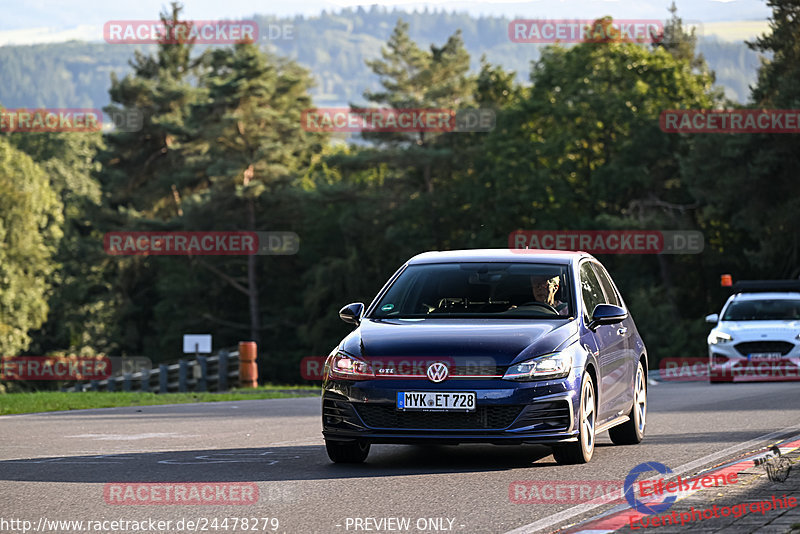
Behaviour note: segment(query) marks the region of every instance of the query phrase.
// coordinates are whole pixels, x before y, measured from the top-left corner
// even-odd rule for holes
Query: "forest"
[[[314,99],[315,79],[326,74],[253,42],[205,49],[187,42],[156,45],[129,55],[130,71],[120,76],[110,66],[113,58],[99,59],[84,72],[90,85],[103,84],[98,72],[110,68],[107,111],[141,110],[141,130],[88,133],[0,133],[0,353],[4,355],[96,354],[145,356],[157,363],[179,358],[183,333],[212,333],[216,349],[252,339],[259,343],[259,374],[264,381],[300,383],[299,360],[327,354],[349,329],[336,315],[349,302],[369,302],[388,277],[410,256],[428,250],[508,247],[508,235],[515,230],[681,230],[702,232],[706,244],[702,254],[611,254],[598,256],[614,277],[654,361],[666,357],[705,355],[708,328],[702,317],[718,311],[728,293],[718,284],[722,273],[737,279],[800,277],[800,194],[795,134],[673,134],[659,129],[659,113],[669,109],[717,109],[731,105],[693,36],[675,12],[665,23],[665,39],[651,46],[620,41],[544,47],[524,72],[514,72],[488,55],[476,59],[471,35],[489,33],[464,26],[440,41],[428,40],[422,16],[393,22],[388,39],[371,47],[369,59],[341,76],[365,67],[379,81],[357,95],[339,93],[354,104],[384,107],[494,109],[497,121],[491,132],[364,133],[352,142],[300,126],[303,110],[331,103]],[[122,231],[293,231],[300,239],[298,254],[225,256],[112,256],[103,251],[104,234]],[[796,2],[772,1],[771,32],[746,45],[764,58],[744,107],[792,110],[800,100],[800,7]],[[39,78],[34,92],[43,95],[65,89],[55,78]],[[317,42],[297,40],[324,63],[330,50]],[[161,14],[165,20],[180,21],[180,4]],[[20,104],[6,91],[0,102],[9,108]],[[357,16],[339,15],[342,25],[360,24]],[[86,93],[70,105],[88,105],[95,97]],[[340,50],[341,58],[356,62],[362,55]],[[24,76],[24,69],[10,70],[4,58],[4,74]]]
[[[409,23],[409,36],[423,47],[442,41],[459,29],[473,69],[478,71],[482,55],[491,63],[517,72],[520,83],[527,84],[531,61],[538,59],[544,46],[536,44],[520,44],[509,41],[507,30],[509,20],[501,17],[473,17],[467,14],[442,11],[409,11],[373,6],[368,9],[362,7],[322,13],[317,16],[296,16],[288,19],[256,14],[253,18],[259,25],[259,44],[274,54],[292,59],[309,70],[316,85],[309,90],[318,106],[360,103],[363,90],[378,90],[379,82],[366,64],[387,40],[399,18]],[[133,72],[128,62],[135,52],[155,53],[155,45],[113,44],[101,42],[72,41],[67,43],[0,46],[0,103],[10,108],[31,106],[104,108],[109,102],[110,73],[115,72],[120,77]],[[758,54],[741,42],[729,42],[708,34],[701,25],[697,33],[697,48],[716,75],[716,83],[724,88],[728,97],[740,103],[746,102],[758,67]],[[199,51],[207,46],[200,44],[194,48]],[[670,14],[664,9],[665,19]]]

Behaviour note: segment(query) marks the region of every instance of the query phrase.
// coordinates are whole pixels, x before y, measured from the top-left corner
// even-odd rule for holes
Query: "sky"
[[[347,7],[381,5],[390,8],[395,6],[409,11],[429,9],[465,12],[475,15],[536,18],[592,18],[607,15],[622,19],[667,19],[670,0],[536,0],[514,1],[502,0],[421,2],[417,0],[375,0],[367,3],[354,0],[300,0],[292,2],[269,0],[183,0],[185,18],[197,20],[246,19],[254,14],[285,16],[301,15],[310,16],[318,15],[322,10],[337,11]],[[169,4],[167,0],[22,0],[0,0],[0,45],[66,41],[70,39],[102,40],[102,26],[108,20],[154,20],[162,9]],[[714,23],[736,21],[766,21],[770,11],[763,0],[676,0],[679,15],[688,23]]]

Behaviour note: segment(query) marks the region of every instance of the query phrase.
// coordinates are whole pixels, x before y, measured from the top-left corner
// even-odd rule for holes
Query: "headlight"
[[[561,353],[556,353],[533,359],[514,365],[507,370],[503,378],[509,380],[528,381],[544,379],[561,378],[569,374],[572,364],[572,356]]]
[[[720,343],[727,343],[733,340],[732,336],[724,332],[718,331],[712,331],[708,337],[708,343],[714,345]]]
[[[362,360],[343,353],[337,353],[331,362],[330,373],[332,377],[342,379],[357,380],[374,378],[374,374],[369,363]]]

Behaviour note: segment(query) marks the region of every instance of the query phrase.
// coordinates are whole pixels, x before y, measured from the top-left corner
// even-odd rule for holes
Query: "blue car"
[[[550,445],[559,464],[587,463],[593,456],[596,434],[607,430],[614,444],[637,444],[643,439],[646,427],[648,362],[646,349],[621,296],[604,267],[588,253],[503,249],[427,252],[410,259],[388,281],[368,307],[356,302],[341,309],[340,318],[357,326],[330,354],[325,361],[322,401],[322,423],[327,452],[332,462],[357,463],[366,460],[371,444],[537,443]]]

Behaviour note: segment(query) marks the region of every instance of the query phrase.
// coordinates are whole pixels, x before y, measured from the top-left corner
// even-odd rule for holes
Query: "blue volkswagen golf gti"
[[[614,444],[636,444],[642,441],[646,428],[647,351],[618,291],[604,267],[588,253],[503,249],[430,252],[414,256],[393,275],[369,306],[356,302],[341,309],[340,318],[357,326],[330,354],[325,361],[322,401],[323,436],[332,462],[356,463],[365,461],[372,443],[445,444],[472,443],[517,444],[532,443],[549,445],[558,464],[586,463],[593,457],[596,436],[607,429]]]

